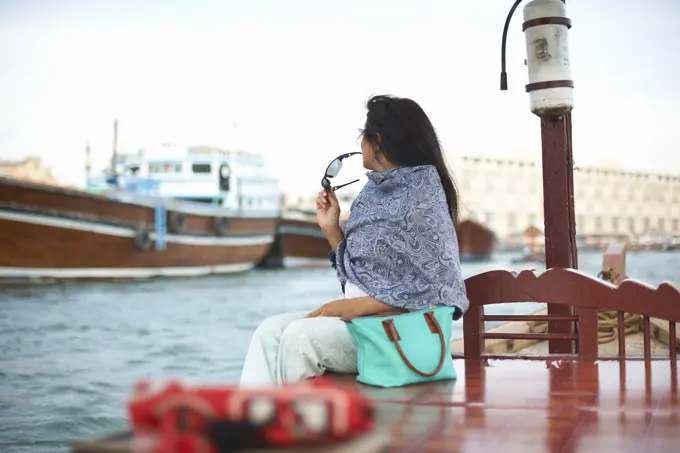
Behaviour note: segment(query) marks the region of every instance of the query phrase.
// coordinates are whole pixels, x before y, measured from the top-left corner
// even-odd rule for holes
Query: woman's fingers
[[[339,204],[338,200],[334,192],[332,190],[328,195],[327,200],[329,201],[331,205],[336,206]]]
[[[323,189],[318,195],[316,199],[316,205],[317,209],[322,209],[327,207],[328,206],[328,202],[327,193]]]
[[[323,307],[319,307],[311,312],[307,315],[306,314],[306,318],[317,317],[321,315],[323,311]]]

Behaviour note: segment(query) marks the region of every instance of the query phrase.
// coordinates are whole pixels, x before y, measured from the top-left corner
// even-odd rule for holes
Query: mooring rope
[[[600,344],[612,342],[617,339],[619,335],[618,320],[618,311],[614,310],[598,310],[598,343]],[[637,314],[628,313],[624,313],[624,327],[623,325],[624,336],[641,331],[642,329],[642,316]],[[529,323],[531,333],[546,333],[548,329],[548,321],[534,321]],[[613,282],[618,279],[618,275],[613,269],[609,268],[600,272],[597,277],[609,282]]]

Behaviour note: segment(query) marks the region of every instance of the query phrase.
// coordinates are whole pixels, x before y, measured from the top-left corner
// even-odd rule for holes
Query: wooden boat
[[[299,209],[284,211],[278,223],[276,231],[276,237],[270,250],[258,266],[265,268],[306,268],[329,267],[330,263],[328,257],[331,250],[331,246],[318,225],[315,211]],[[347,210],[341,212],[340,224],[344,225],[349,215]]]
[[[680,442],[680,408],[677,343],[670,340],[668,354],[654,357],[651,344],[651,319],[656,319],[668,326],[669,338],[676,338],[680,312],[680,290],[670,282],[655,287],[627,278],[618,285],[578,272],[573,199],[573,164],[571,130],[571,107],[567,88],[572,87],[568,64],[553,65],[552,58],[556,55],[568,61],[566,35],[571,23],[560,0],[534,0],[525,6],[524,30],[532,30],[528,62],[530,81],[544,64],[564,73],[531,83],[526,87],[531,96],[533,112],[540,116],[543,154],[546,271],[539,274],[528,270],[518,273],[502,270],[490,271],[465,279],[470,307],[463,317],[463,352],[453,360],[459,376],[458,381],[443,381],[390,389],[363,386],[350,374],[332,376],[339,383],[358,387],[376,401],[379,425],[390,433],[389,452],[549,452],[553,453],[620,452],[676,453]],[[620,339],[626,335],[625,313],[641,315],[644,341],[641,356],[628,354],[624,343],[615,357],[602,357],[598,347],[598,311],[615,312]],[[517,354],[492,354],[485,352],[486,340],[547,340],[547,353],[529,356]],[[546,315],[485,315],[484,308],[494,303],[546,302]],[[485,321],[545,321],[546,332],[516,334],[486,332]]]
[[[277,236],[271,250],[260,265],[264,267],[304,268],[309,267],[325,267],[329,266],[328,255],[332,249],[318,226],[314,211],[295,210],[284,212],[277,227]],[[466,220],[459,223],[456,227],[460,250],[460,258],[462,262],[477,262],[490,260],[495,246],[495,236],[492,231],[478,223],[470,220]]]
[[[113,188],[100,195],[0,177],[0,279],[140,278],[162,276],[192,276],[219,273],[241,272],[252,268],[268,251],[273,241],[279,210],[276,181],[266,179],[237,161],[238,155],[216,152],[198,155],[166,156],[139,156],[120,162],[121,171],[114,179]],[[182,167],[188,170],[203,170],[197,178],[186,178],[174,170]],[[131,171],[147,175],[150,170],[157,178],[152,180],[130,175]],[[247,183],[254,180],[261,186],[249,190]],[[260,206],[252,206],[253,200],[267,200]],[[160,175],[153,173],[154,169],[170,169]],[[225,170],[229,165],[234,168],[234,175]]]
[[[545,254],[544,245],[545,237],[542,231],[537,227],[533,225],[527,227],[523,233],[525,247],[524,247],[522,256],[511,259],[512,263],[534,263],[532,262],[544,263],[546,258]]]
[[[456,232],[459,245],[460,255],[461,262],[470,262],[489,261],[493,253],[496,240],[494,233],[490,230],[482,225],[469,219],[457,223]]]
[[[300,211],[287,211],[282,214],[276,229],[276,237],[272,246],[266,256],[260,264],[261,267],[270,268],[302,268],[325,267],[331,266],[328,257],[331,250],[330,244],[323,234],[317,223],[315,213]]]
[[[653,355],[650,330],[646,328],[642,356],[629,354],[624,347],[614,358],[598,353],[597,310],[639,311],[646,326],[650,318],[665,319],[672,335],[676,335],[676,323],[680,321],[680,291],[668,283],[656,288],[626,279],[619,287],[572,269],[555,268],[538,275],[533,272],[490,271],[467,279],[466,286],[471,305],[463,320],[464,332],[463,351],[453,356],[459,379],[387,389],[358,384],[353,374],[329,374],[336,384],[358,388],[375,402],[378,432],[390,433],[386,448],[382,443],[365,451],[414,452],[464,452],[493,451],[501,445],[506,452],[527,452],[654,451],[660,453],[676,452],[680,433],[680,403],[678,383],[678,348],[671,342],[665,357]],[[569,315],[484,315],[484,307],[494,303],[539,301],[575,310]],[[141,440],[127,433],[105,439],[75,445],[73,451],[81,453],[133,453]],[[547,341],[549,350],[541,354],[507,354],[485,351],[485,342],[496,339],[522,341],[530,340]],[[534,321],[540,319],[553,325],[543,333],[506,333],[484,332],[484,321]],[[562,354],[549,349],[562,347],[566,340],[569,350]],[[332,451],[326,445],[304,451]],[[625,324],[616,326],[624,333]]]

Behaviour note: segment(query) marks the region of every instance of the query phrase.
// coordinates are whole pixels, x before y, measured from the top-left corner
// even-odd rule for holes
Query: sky
[[[84,184],[84,148],[90,142],[94,168],[103,169],[111,155],[114,117],[119,121],[119,151],[133,152],[144,146],[168,142],[245,148],[264,155],[286,191],[298,193],[316,192],[326,164],[340,153],[360,150],[357,136],[365,118],[365,102],[371,94],[386,93],[414,98],[431,117],[450,161],[461,155],[540,158],[540,123],[530,110],[524,86],[527,82],[521,4],[510,27],[507,48],[509,91],[499,91],[501,33],[512,0],[459,1],[393,0],[345,0],[333,3],[314,0],[183,1],[137,0],[97,1],[0,0],[0,160],[19,159],[32,154],[42,157],[64,184]],[[569,35],[575,103],[573,114],[574,157],[577,165],[618,165],[622,168],[680,174],[680,87],[674,80],[680,72],[680,0],[652,0],[638,2],[568,0],[567,9],[573,25]]]

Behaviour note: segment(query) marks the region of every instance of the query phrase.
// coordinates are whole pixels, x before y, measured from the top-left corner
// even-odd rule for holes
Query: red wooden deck
[[[393,389],[362,388],[379,403],[380,423],[391,435],[389,452],[545,452],[556,453],[653,452],[680,452],[680,405],[678,401],[678,364],[676,343],[671,340],[668,355],[657,358],[651,355],[650,318],[667,320],[671,339],[676,337],[676,323],[680,321],[680,290],[666,282],[657,288],[629,279],[617,286],[574,270],[554,268],[538,275],[530,271],[519,273],[497,270],[477,275],[465,280],[470,306],[463,319],[465,358],[455,361],[459,379],[454,382],[443,382]],[[497,360],[484,352],[484,340],[491,338],[534,338],[562,344],[548,357],[527,359],[517,355]],[[619,352],[617,360],[599,358],[597,310],[610,310],[618,313]],[[484,315],[484,307],[491,304],[525,301],[547,302],[555,307],[567,309],[545,316],[515,315]],[[489,334],[484,331],[484,321],[505,321],[534,318],[549,321],[549,332],[545,334]],[[640,313],[643,317],[644,344],[642,358],[626,357],[623,313]],[[354,376],[334,376],[338,382],[355,385]]]
[[[654,361],[516,360],[478,360],[455,360],[459,379],[454,381],[392,389],[379,389],[363,386],[366,392],[378,401],[380,424],[389,430],[391,439],[388,452],[522,452],[578,453],[631,452],[680,452],[680,405],[678,398],[677,361],[660,360]],[[336,376],[337,381],[356,386],[353,376]]]

